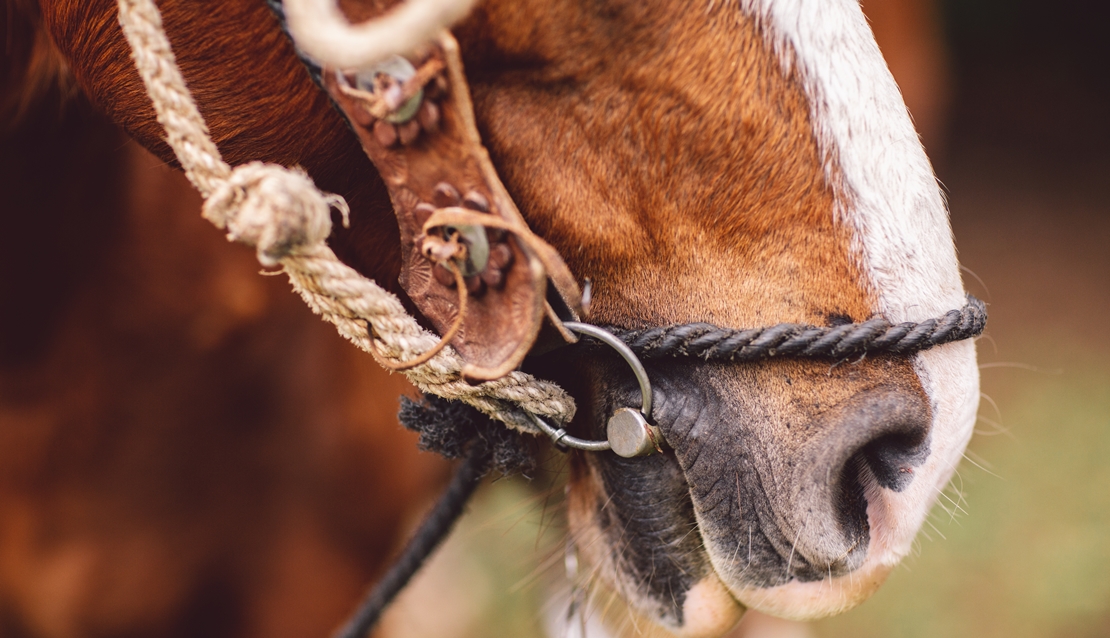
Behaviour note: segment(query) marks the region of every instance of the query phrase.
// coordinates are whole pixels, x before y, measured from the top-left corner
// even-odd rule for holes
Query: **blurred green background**
[[[841,637],[917,636],[1110,637],[1110,320],[1110,39],[1105,32],[1110,12],[1104,1],[951,0],[940,7],[950,99],[929,144],[939,175],[949,194],[953,227],[968,289],[990,303],[990,327],[979,345],[983,395],[978,429],[958,476],[919,537],[916,550],[872,599],[850,613],[809,626],[750,626],[745,635]],[[516,480],[490,485],[479,498],[470,517],[415,590],[390,618],[391,628],[407,636],[540,636],[548,593],[564,567],[557,537],[563,526],[536,490]],[[428,614],[428,599],[452,606],[449,614]],[[433,616],[456,619],[451,627],[435,626]]]

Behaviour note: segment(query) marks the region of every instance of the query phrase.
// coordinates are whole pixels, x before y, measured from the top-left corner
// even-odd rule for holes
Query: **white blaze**
[[[837,220],[852,230],[856,258],[879,307],[873,309],[893,322],[926,320],[962,306],[966,302],[944,199],[898,89],[856,0],[739,0],[743,10],[758,21],[788,70],[796,70],[804,83],[819,149],[838,198]],[[916,356],[914,365],[933,407],[931,455],[904,493],[879,490],[868,509],[872,528],[869,558],[854,576],[857,585],[870,573],[881,574],[908,553],[914,535],[960,459],[973,428],[979,395],[974,343],[967,341],[938,347]],[[796,616],[820,616],[859,600],[847,588],[827,582],[788,585],[761,592],[735,592],[743,601],[773,613]]]

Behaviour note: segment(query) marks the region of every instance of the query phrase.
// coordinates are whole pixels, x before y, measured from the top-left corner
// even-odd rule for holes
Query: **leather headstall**
[[[353,72],[323,68],[323,85],[350,122],[364,150],[380,174],[390,194],[401,232],[402,256],[401,285],[423,315],[466,362],[462,376],[475,381],[498,379],[519,366],[536,342],[546,316],[556,330],[550,332],[572,342],[576,339],[562,325],[562,320],[577,320],[582,312],[580,288],[557,252],[531,231],[500,180],[479,135],[456,40],[445,31],[433,44],[409,57],[394,56],[371,68]],[[555,294],[548,294],[549,280]]]

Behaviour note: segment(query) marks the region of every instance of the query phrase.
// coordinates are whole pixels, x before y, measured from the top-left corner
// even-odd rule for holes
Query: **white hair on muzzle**
[[[405,54],[432,40],[440,30],[450,26],[468,14],[477,0],[407,0],[376,19],[353,26],[340,11],[335,0],[284,0],[284,7],[289,31],[301,51],[321,64],[346,69],[367,67],[392,55]]]

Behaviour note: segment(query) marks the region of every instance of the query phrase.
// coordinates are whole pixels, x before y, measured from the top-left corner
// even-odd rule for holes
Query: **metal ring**
[[[645,369],[636,355],[626,344],[611,333],[594,325],[577,322],[564,322],[564,326],[574,332],[587,335],[597,339],[610,346],[622,356],[632,369],[640,386],[642,397],[642,403],[641,412],[645,418],[650,418],[653,399],[652,388]]]
[[[563,445],[577,449],[588,451],[606,451],[611,449],[611,444],[607,441],[590,441],[571,436],[563,428],[554,428],[543,419],[531,412],[526,412],[533,421],[541,430],[551,438],[556,445]]]
[[[640,386],[642,397],[642,405],[641,412],[645,419],[649,418],[653,400],[652,389],[645,368],[631,349],[611,333],[594,325],[577,322],[563,322],[564,327],[574,332],[590,336],[610,346],[622,356],[632,369]],[[551,438],[555,444],[587,451],[604,451],[612,449],[609,441],[590,441],[571,436],[563,428],[554,428],[542,418],[530,412],[526,412],[539,429]]]

